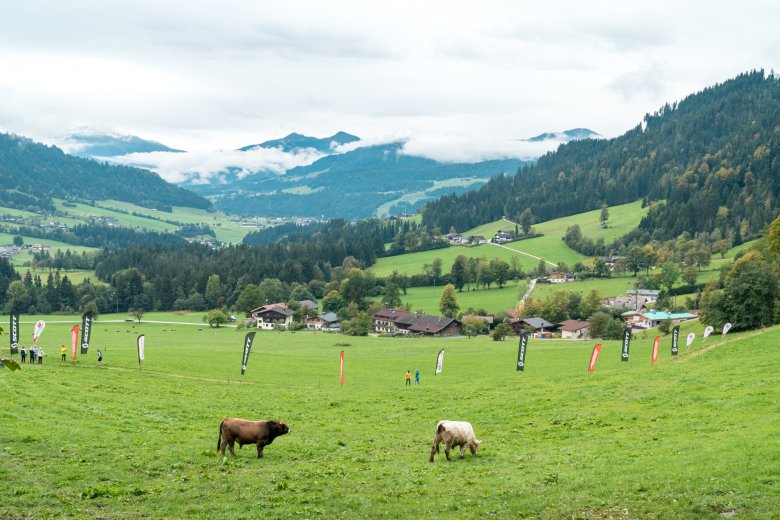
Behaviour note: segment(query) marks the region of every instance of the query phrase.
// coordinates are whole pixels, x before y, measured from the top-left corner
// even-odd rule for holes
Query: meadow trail
[[[732,343],[743,341],[764,334],[773,330],[776,326],[766,327],[765,332],[758,331],[751,334],[736,337],[732,339],[726,340],[711,344],[706,347],[686,353],[676,359],[669,360],[668,362],[676,364],[685,362],[695,358],[716,348]]]
[[[507,246],[499,244],[491,243],[491,245],[502,248],[521,254],[528,256],[537,260],[544,260],[538,256],[526,252],[511,248]],[[548,260],[543,261],[547,264],[553,266],[558,265]]]

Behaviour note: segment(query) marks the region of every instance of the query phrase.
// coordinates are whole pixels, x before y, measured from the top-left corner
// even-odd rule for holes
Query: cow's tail
[[[219,427],[219,431],[217,447],[217,451],[219,452],[220,450],[222,438],[222,426],[224,422],[224,418],[220,423]]]

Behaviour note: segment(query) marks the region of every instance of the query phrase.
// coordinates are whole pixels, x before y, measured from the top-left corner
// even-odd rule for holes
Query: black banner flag
[[[526,350],[528,342],[528,333],[523,333],[520,337],[517,364],[516,371],[524,371]]]
[[[19,339],[19,314],[12,314],[10,317],[10,353],[14,354],[18,353]]]
[[[674,356],[678,355],[678,348],[679,334],[680,326],[678,325],[672,328],[672,342],[671,355]]]
[[[91,334],[91,328],[93,321],[93,311],[88,311],[83,314],[82,321],[82,325],[81,329],[82,333],[80,353],[83,354],[87,354],[89,346]]]
[[[244,342],[243,355],[242,362],[241,375],[243,376],[245,372],[248,361],[249,355],[251,351],[252,343],[255,336],[256,332],[251,332],[246,335]]]
[[[623,336],[621,357],[621,361],[627,362],[629,358],[629,351],[632,332],[630,328],[626,328],[624,331]]]

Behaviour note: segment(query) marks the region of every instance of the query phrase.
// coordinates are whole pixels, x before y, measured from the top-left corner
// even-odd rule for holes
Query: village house
[[[604,299],[604,305],[610,308],[618,310],[637,310],[647,306],[651,306],[656,303],[660,291],[656,290],[648,290],[643,289],[639,290],[631,290],[627,291],[627,296],[617,296]]]
[[[494,316],[468,315],[464,315],[461,317],[461,321],[464,322],[468,319],[478,319],[484,322],[487,326],[489,331],[494,329]]]
[[[622,314],[624,321],[632,328],[647,329],[659,326],[663,322],[668,320],[673,324],[679,323],[697,318],[696,314],[686,312],[682,313],[670,313],[663,311],[649,310],[651,311],[629,311]]]
[[[546,276],[547,280],[551,283],[562,283],[573,282],[576,280],[576,276],[572,273],[564,272],[551,272]]]
[[[613,271],[616,265],[619,261],[624,259],[626,257],[622,256],[608,255],[601,258],[605,263],[609,271]]]
[[[398,321],[411,313],[407,311],[383,308],[378,310],[373,317],[374,330],[379,333],[392,334],[402,333],[401,332],[403,328],[397,325]]]
[[[380,309],[373,316],[374,327],[376,332],[390,334],[419,334],[433,336],[455,336],[461,334],[461,325],[459,321],[453,318],[434,316],[393,309]]]
[[[503,244],[511,241],[514,239],[514,235],[511,232],[503,230],[499,230],[494,236],[491,241],[497,244]]]
[[[297,303],[299,304],[301,309],[305,312],[316,312],[318,308],[318,304],[316,302],[306,299],[308,300],[302,300]]]
[[[558,329],[561,333],[561,339],[589,339],[588,327],[589,325],[587,321],[573,320],[566,320],[558,324]]]
[[[257,321],[257,329],[268,330],[281,329],[286,330],[292,323],[295,312],[288,308],[285,303],[274,303],[259,307],[250,311],[250,316]]]
[[[550,337],[553,324],[540,317],[531,317],[525,318],[513,319],[510,324],[515,334],[520,334],[524,332],[530,331],[533,337]]]
[[[30,249],[34,251],[42,252],[46,252],[50,251],[50,246],[43,244],[38,243],[30,245]]]
[[[328,312],[312,317],[306,319],[305,323],[308,330],[320,330],[330,332],[341,332],[341,327],[340,320],[336,314],[332,312]]]

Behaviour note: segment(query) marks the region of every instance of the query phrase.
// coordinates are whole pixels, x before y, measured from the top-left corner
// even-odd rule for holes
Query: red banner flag
[[[71,330],[72,334],[72,362],[75,363],[76,361],[76,356],[78,339],[79,331],[79,325],[74,325]]]
[[[599,356],[602,345],[601,344],[597,344],[593,349],[588,370],[590,372],[594,372],[596,363]]]
[[[344,384],[344,351],[341,351],[340,356],[340,385],[343,386]]]
[[[658,352],[660,341],[660,336],[657,336],[654,341],[654,343],[652,353],[652,363],[656,363],[657,361]]]

